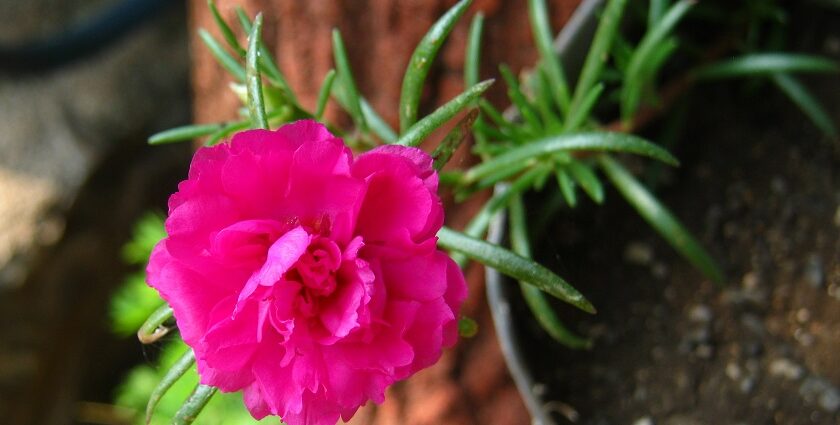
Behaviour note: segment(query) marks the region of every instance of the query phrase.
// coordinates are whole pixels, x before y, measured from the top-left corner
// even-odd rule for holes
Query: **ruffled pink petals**
[[[457,315],[467,291],[461,270],[436,247],[435,235],[442,225],[443,211],[437,192],[438,181],[429,156],[416,148],[384,146],[354,158],[343,143],[315,121],[298,121],[274,131],[254,130],[238,133],[231,142],[197,151],[188,177],[170,199],[170,215],[165,225],[169,236],[154,249],[148,268],[148,281],[172,307],[183,338],[195,351],[201,382],[228,391],[243,390],[244,403],[255,418],[278,414],[289,425],[333,425],[340,417],[348,420],[366,401],[383,402],[386,387],[437,361],[443,349],[457,340]]]

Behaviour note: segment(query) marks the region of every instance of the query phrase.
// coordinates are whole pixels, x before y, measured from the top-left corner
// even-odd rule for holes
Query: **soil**
[[[667,184],[659,191],[660,197],[701,240],[723,267],[728,278],[721,287],[711,282],[678,255],[612,189],[603,207],[589,207],[563,217],[537,251],[594,303],[600,312],[592,317],[558,304],[558,309],[569,326],[595,340],[592,351],[573,351],[552,342],[532,321],[524,320],[520,330],[529,337],[530,359],[541,387],[559,423],[611,424],[840,424],[840,362],[835,359],[840,346],[840,143],[824,140],[799,111],[769,85],[746,91],[742,83],[703,89],[691,104],[693,115],[675,152],[684,165],[668,174]],[[835,118],[840,116],[840,82],[837,76],[810,81]],[[836,33],[825,38],[827,46],[838,41]],[[529,315],[519,299],[520,318]]]

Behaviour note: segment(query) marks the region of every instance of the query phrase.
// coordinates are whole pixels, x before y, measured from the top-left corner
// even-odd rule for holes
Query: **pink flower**
[[[148,281],[172,307],[183,339],[195,351],[201,382],[227,392],[244,390],[244,401],[254,418],[276,414],[289,424],[333,424],[340,418],[349,419],[368,399],[381,404],[387,386],[437,362],[443,348],[456,343],[458,311],[467,293],[463,276],[453,261],[436,247],[436,234],[443,222],[443,209],[437,193],[438,179],[429,156],[417,148],[385,145],[354,158],[347,146],[316,121],[298,121],[274,131],[252,130],[236,134],[231,143],[198,150],[192,162],[189,175],[169,201],[168,236],[155,247],[148,268]]]

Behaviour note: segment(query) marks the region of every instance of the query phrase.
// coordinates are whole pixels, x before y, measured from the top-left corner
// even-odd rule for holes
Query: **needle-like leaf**
[[[624,197],[654,229],[680,253],[712,280],[719,283],[724,281],[723,275],[716,263],[701,245],[667,208],[666,208],[638,181],[618,162],[607,155],[600,155],[598,159],[602,169],[610,180]]]
[[[403,80],[399,107],[400,117],[400,133],[404,134],[417,120],[419,105],[424,83],[436,55],[445,40],[459,19],[470,5],[473,0],[461,0],[439,19],[429,30],[416,47],[409,61]]]
[[[523,257],[499,246],[444,227],[438,232],[438,245],[445,249],[460,252],[473,259],[515,279],[528,283],[544,291],[589,313],[596,313],[595,308],[583,295],[559,276],[535,261]]]

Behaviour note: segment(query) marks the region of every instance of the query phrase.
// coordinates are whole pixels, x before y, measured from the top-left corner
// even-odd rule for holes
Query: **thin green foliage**
[[[399,109],[400,115],[400,131],[402,135],[417,122],[418,109],[425,79],[440,48],[460,18],[473,0],[461,0],[439,19],[428,31],[418,44],[409,61],[403,80]]]
[[[712,280],[718,283],[722,283],[724,279],[723,274],[715,262],[702,246],[685,228],[668,209],[663,206],[657,199],[618,162],[605,154],[598,157],[600,167],[623,196],[653,228],[680,253]]]
[[[561,112],[564,116],[568,112],[570,105],[570,92],[569,88],[562,65],[553,47],[553,37],[549,22],[547,8],[544,0],[529,0],[529,14],[530,24],[536,45],[540,55],[540,60],[545,68],[551,83],[551,91]]]
[[[772,81],[781,89],[812,122],[819,129],[828,137],[832,138],[836,138],[838,133],[832,119],[820,103],[798,79],[786,73],[778,73],[771,76]]]
[[[576,349],[591,347],[591,341],[580,337],[568,330],[559,319],[549,301],[541,290],[523,282],[519,282],[520,289],[527,304],[533,315],[550,336],[565,346]],[[510,238],[513,252],[527,258],[532,258],[525,215],[525,208],[519,193],[512,195],[509,208]]]
[[[559,276],[538,263],[514,253],[501,247],[444,227],[438,233],[438,246],[448,250],[460,252],[471,258],[497,270],[504,274],[532,285],[586,312],[594,314],[596,311],[593,305],[578,291]]]
[[[471,87],[413,125],[402,134],[396,142],[396,144],[408,146],[417,146],[430,134],[471,104],[489,88],[492,84],[494,80],[487,80]]]
[[[251,120],[256,128],[264,129],[268,129],[268,122],[265,109],[263,94],[261,75],[258,65],[258,48],[262,26],[262,14],[257,14],[252,30],[249,36],[248,48],[246,56],[246,70],[247,80],[248,108]]]

